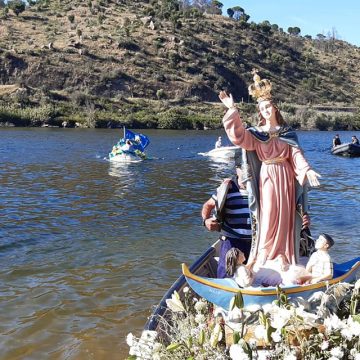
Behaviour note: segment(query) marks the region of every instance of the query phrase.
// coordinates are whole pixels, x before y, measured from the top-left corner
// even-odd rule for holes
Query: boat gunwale
[[[185,263],[183,263],[182,266],[183,275],[188,278],[192,280],[196,281],[202,284],[221,290],[234,293],[235,294],[239,292],[244,295],[257,296],[266,296],[277,295],[277,288],[271,287],[265,288],[261,288],[261,290],[257,290],[238,288],[234,288],[213,283],[207,280],[192,273],[191,272]],[[296,285],[289,287],[281,287],[281,290],[286,294],[294,294],[309,291],[319,290],[324,287],[337,283],[341,282],[348,277],[355,271],[359,268],[360,264],[360,260],[358,260],[346,273],[330,280],[322,281],[316,284],[304,285]]]

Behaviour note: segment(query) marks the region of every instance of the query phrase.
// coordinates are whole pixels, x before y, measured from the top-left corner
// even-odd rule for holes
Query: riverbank
[[[58,101],[53,101],[43,104],[23,104],[19,103],[5,104],[0,104],[0,126],[45,127],[117,128],[125,127],[134,128],[163,129],[175,129],[179,130],[190,129],[217,129],[222,127],[221,119],[226,109],[219,103],[188,101],[153,100],[134,98],[122,99],[118,102],[106,100],[94,102],[76,98],[73,103]],[[279,106],[286,121],[296,129],[307,130],[360,130],[360,113],[359,108],[355,107],[331,105],[316,105],[308,106],[285,103],[280,103]],[[257,121],[255,104],[241,103],[238,106],[245,121],[254,125]]]

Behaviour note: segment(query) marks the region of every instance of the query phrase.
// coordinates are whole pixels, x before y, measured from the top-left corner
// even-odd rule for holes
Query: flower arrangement
[[[130,333],[126,339],[130,349],[128,359],[155,360],[159,359],[198,360],[210,360],[231,359],[235,360],[256,359],[283,359],[287,360],[308,359],[347,359],[360,360],[360,316],[359,311],[360,289],[360,279],[354,284],[342,283],[331,286],[324,292],[315,293],[312,297],[306,300],[301,298],[291,301],[278,287],[278,299],[271,304],[244,308],[241,293],[235,296],[231,302],[229,311],[215,307],[203,299],[199,299],[186,287],[181,295],[175,291],[171,299],[167,299],[168,314],[160,319],[157,332],[143,332],[140,338],[136,338]]]

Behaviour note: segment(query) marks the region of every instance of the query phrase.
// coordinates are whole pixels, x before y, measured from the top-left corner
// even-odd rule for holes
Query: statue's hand
[[[228,95],[225,91],[221,91],[219,94],[219,98],[221,101],[228,109],[233,108],[235,107],[233,98],[231,93]]]
[[[321,175],[317,173],[313,170],[308,170],[306,174],[309,184],[312,187],[316,187],[320,186],[320,182],[319,182],[318,178],[321,178]]]

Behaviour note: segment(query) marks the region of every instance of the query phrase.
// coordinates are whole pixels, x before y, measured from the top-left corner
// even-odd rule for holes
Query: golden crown
[[[258,69],[253,69],[251,73],[255,76],[253,76],[254,83],[249,86],[248,88],[249,94],[259,102],[266,100],[271,100],[272,96],[271,95],[272,84],[271,83],[268,79],[260,79],[260,76],[256,73],[258,73]]]

